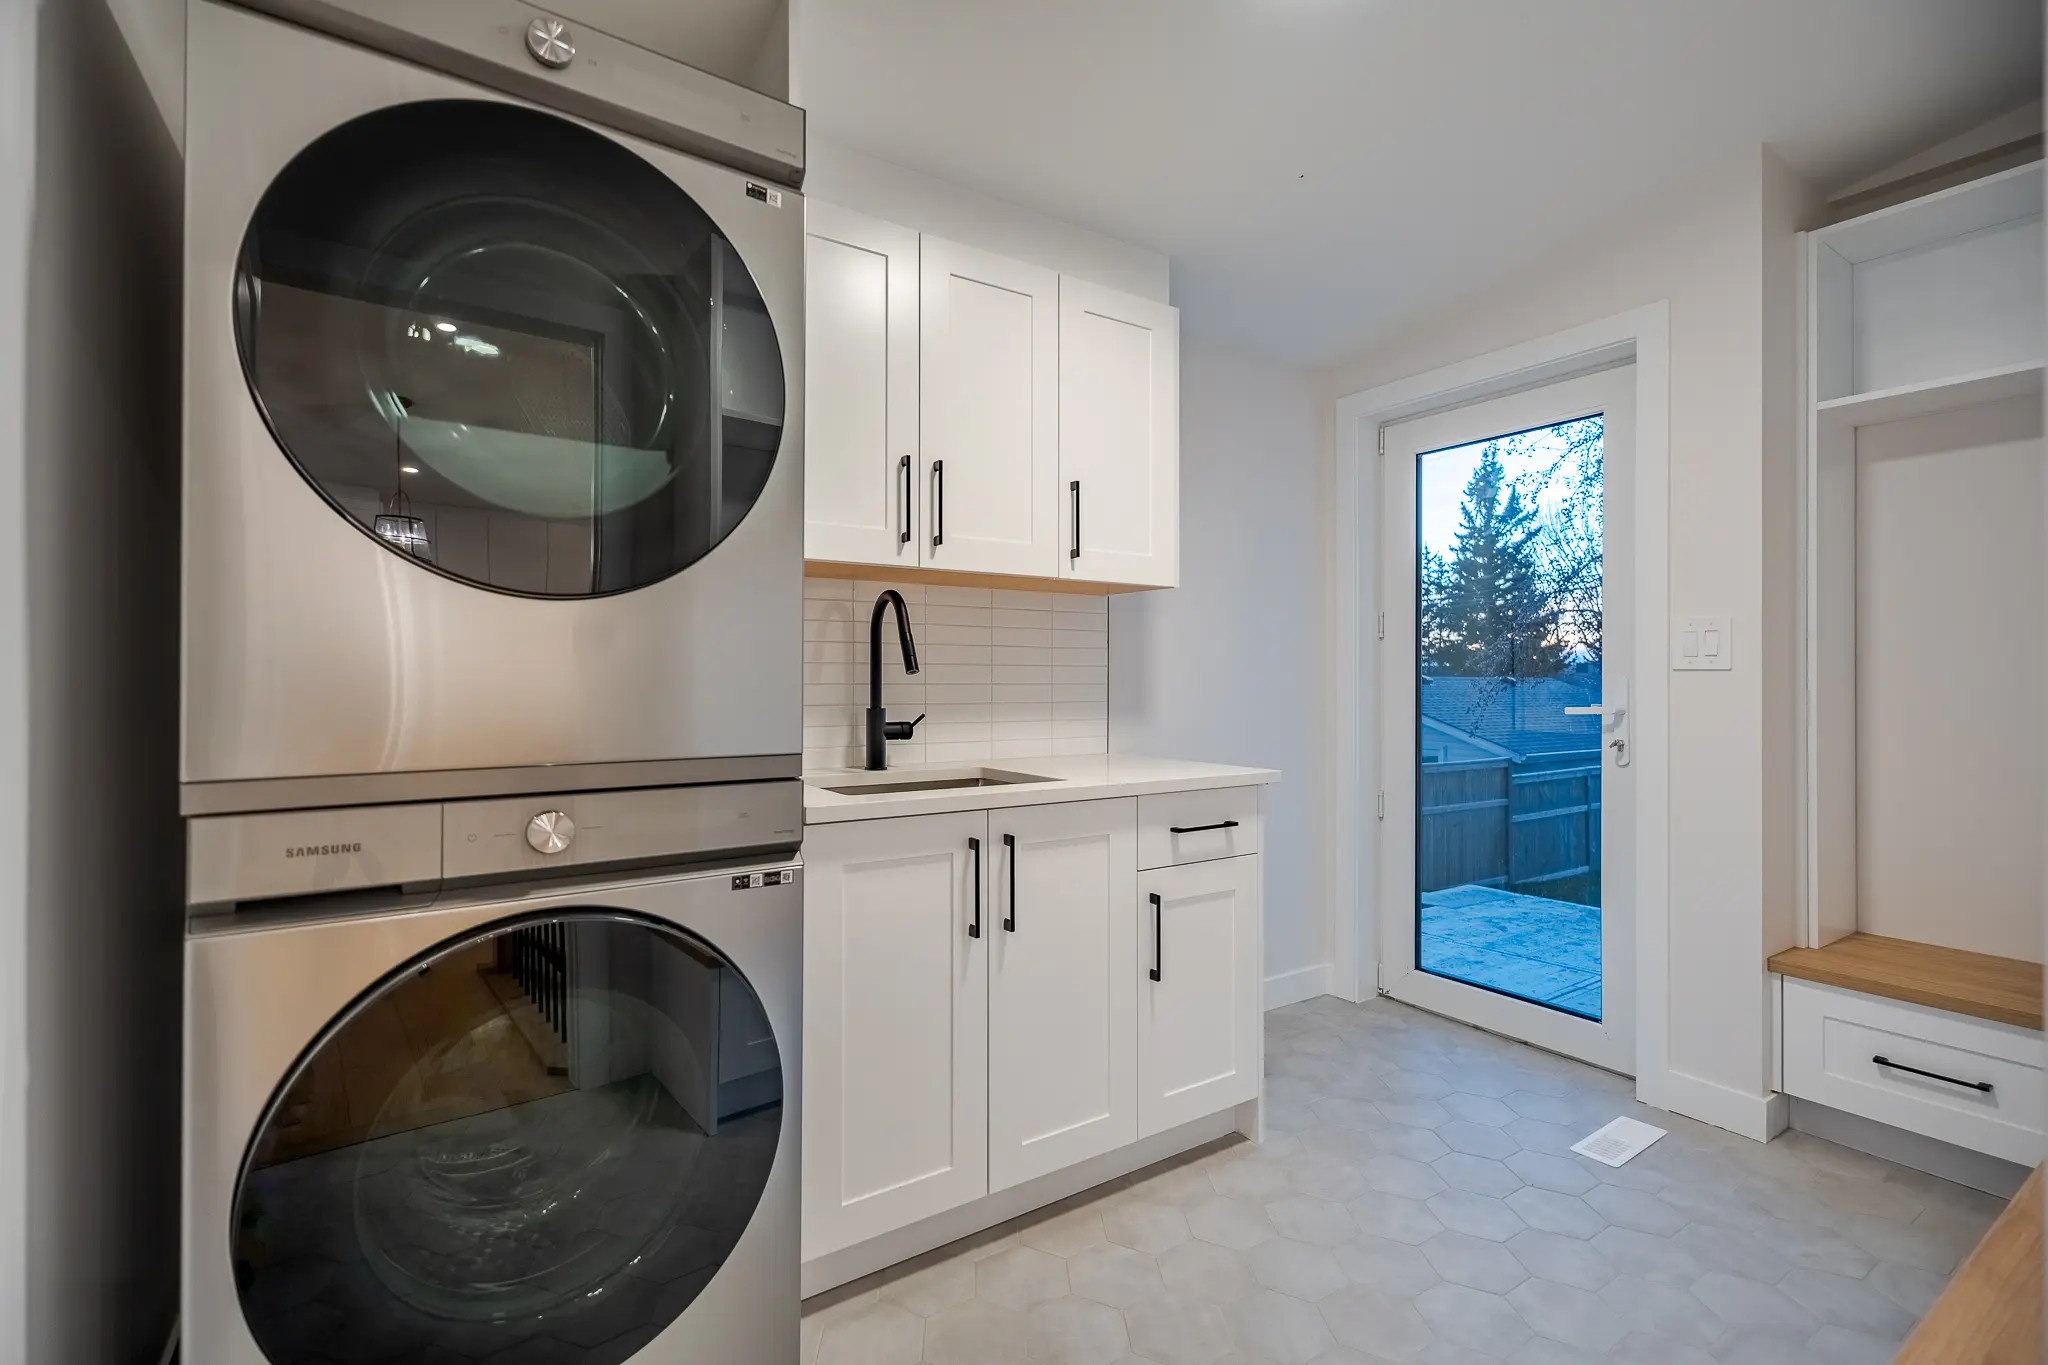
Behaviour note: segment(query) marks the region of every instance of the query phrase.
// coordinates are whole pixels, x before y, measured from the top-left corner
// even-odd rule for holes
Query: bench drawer
[[[1248,786],[1179,792],[1139,797],[1139,868],[1152,869],[1257,853],[1261,846],[1259,787]]]
[[[1784,982],[1784,1089],[1790,1094],[2017,1163],[2036,1165],[2048,1152],[2043,1136],[2042,1092],[2043,1040],[2039,1032],[1788,977]]]

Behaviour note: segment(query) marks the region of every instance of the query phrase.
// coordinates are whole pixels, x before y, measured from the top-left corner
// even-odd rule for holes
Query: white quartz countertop
[[[983,764],[894,767],[884,774],[854,770],[822,770],[805,772],[805,818],[808,825],[911,815],[948,813],[1275,783],[1281,779],[1279,771],[1116,754],[995,760]],[[985,771],[1042,777],[1050,780],[922,791],[876,792],[850,795],[832,791],[828,787],[879,781],[910,781],[968,776]]]

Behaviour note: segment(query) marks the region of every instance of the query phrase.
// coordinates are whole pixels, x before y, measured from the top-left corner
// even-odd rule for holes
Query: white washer
[[[793,1365],[798,1357],[801,891],[795,854],[663,868],[651,860],[700,854],[674,801],[704,802],[698,790],[252,816],[193,822],[193,886],[216,900],[191,918],[187,946],[183,1359],[213,1365],[389,1365],[481,1361],[545,1365]],[[342,889],[274,898],[341,849]],[[774,838],[789,829],[777,795],[732,817]],[[494,864],[526,880],[432,885],[433,874]],[[238,882],[265,899],[229,908]]]

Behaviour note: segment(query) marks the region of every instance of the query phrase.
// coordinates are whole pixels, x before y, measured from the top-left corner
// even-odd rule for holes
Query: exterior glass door
[[[1610,371],[1387,428],[1384,480],[1389,542],[1386,570],[1390,610],[1383,650],[1385,804],[1383,921],[1390,993],[1619,1069],[1632,1070],[1632,982],[1626,868],[1630,860],[1627,719],[1628,566],[1616,514],[1625,527],[1632,421],[1632,370]]]
[[[740,973],[706,942],[657,922],[595,910],[505,923],[445,945],[387,976],[317,1040],[274,1096],[246,1156],[234,1206],[231,1252],[249,1331],[273,1365],[513,1358],[534,1365],[620,1365],[688,1309],[744,1233],[768,1179],[782,1133],[781,1060],[760,1003]]]

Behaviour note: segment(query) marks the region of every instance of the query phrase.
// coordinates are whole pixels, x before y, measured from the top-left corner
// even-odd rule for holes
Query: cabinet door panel
[[[970,936],[977,903],[986,907],[986,857],[976,858],[970,841],[986,842],[987,816],[973,813],[827,825],[811,829],[806,838],[803,1257],[808,1261],[987,1194],[987,921],[979,938]]]
[[[919,548],[925,565],[942,569],[1055,577],[1059,517],[1055,486],[1058,475],[1058,276],[1047,270],[925,236],[921,240],[921,497],[925,513]]]
[[[1136,923],[1128,910],[1136,885],[1135,801],[1129,799],[1013,809],[991,813],[993,914],[990,977],[990,1190],[1002,1189],[1127,1144],[1136,1137],[1135,1012]]]
[[[1254,854],[1144,872],[1137,897],[1141,956],[1138,974],[1138,1031],[1139,1136],[1147,1136],[1258,1097],[1260,1089],[1260,1045],[1263,992],[1261,953],[1261,859]]]
[[[1173,586],[1178,578],[1178,313],[1174,308],[1063,277],[1061,281],[1060,372],[1060,479],[1063,538],[1060,560],[1063,575],[1095,581]]]
[[[805,541],[807,558],[902,567],[919,563],[915,472],[918,447],[918,239],[915,231],[812,201],[807,205]]]

